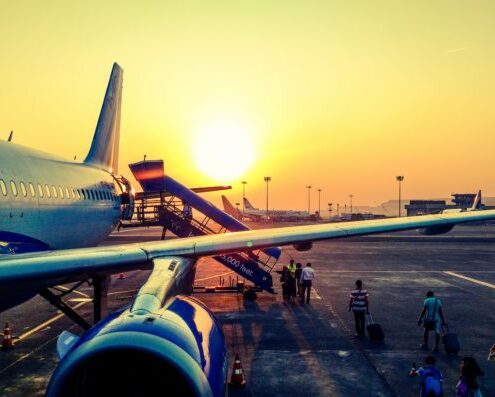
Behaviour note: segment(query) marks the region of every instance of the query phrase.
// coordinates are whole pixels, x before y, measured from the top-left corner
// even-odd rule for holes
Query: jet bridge
[[[147,160],[128,165],[144,191],[136,194],[136,199],[134,216],[131,221],[123,224],[124,227],[137,226],[163,226],[162,239],[168,230],[180,237],[199,236],[203,235],[224,233],[234,231],[251,230],[236,219],[222,211],[190,189],[164,173],[163,160]],[[271,273],[281,253],[281,249],[276,247],[266,249],[220,255],[213,258],[263,290],[273,293],[273,286]],[[202,191],[221,190],[221,186],[207,189],[199,188],[193,190]]]

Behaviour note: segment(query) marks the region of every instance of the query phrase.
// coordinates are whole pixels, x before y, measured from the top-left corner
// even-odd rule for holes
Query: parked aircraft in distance
[[[0,245],[13,255],[5,255],[0,262],[0,301],[3,308],[18,304],[39,293],[87,330],[81,337],[66,331],[59,336],[57,348],[61,360],[48,385],[46,396],[153,396],[165,394],[175,396],[224,396],[226,388],[227,353],[220,325],[208,308],[190,296],[197,258],[285,245],[295,245],[309,249],[314,241],[429,227],[449,227],[458,223],[495,219],[495,211],[473,211],[333,224],[324,224],[246,231],[143,243],[93,247],[109,234],[122,217],[129,217],[132,212],[132,190],[129,183],[116,177],[117,167],[123,70],[114,64],[90,150],[83,164],[69,161],[8,142],[0,143]],[[94,288],[95,314],[100,310],[102,294],[108,275],[133,269],[152,269],[150,276],[131,304],[104,318],[91,327],[50,289],[56,285],[92,279]]]
[[[227,196],[221,195],[224,211],[230,215],[240,219],[247,219],[259,222],[287,222],[310,221],[314,221],[318,219],[318,214],[311,214],[305,211],[283,210],[268,210],[268,211],[254,207],[247,198],[244,198],[244,210],[241,210],[234,207],[226,197]]]

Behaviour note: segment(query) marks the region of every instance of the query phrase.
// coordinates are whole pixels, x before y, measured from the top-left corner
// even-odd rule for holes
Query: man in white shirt
[[[305,299],[305,294],[306,296],[306,303],[309,303],[311,291],[312,283],[315,277],[315,273],[311,266],[311,263],[307,263],[305,268],[302,271],[301,277],[302,287],[302,296],[301,294],[302,303],[304,303]]]

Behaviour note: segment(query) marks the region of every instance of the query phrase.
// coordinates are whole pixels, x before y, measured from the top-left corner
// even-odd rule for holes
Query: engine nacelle
[[[313,243],[311,242],[301,242],[303,243],[299,243],[293,244],[294,249],[301,252],[304,251],[308,251],[312,249]]]
[[[426,228],[418,229],[418,232],[423,235],[437,235],[444,234],[449,232],[453,229],[454,225],[450,225],[441,225],[428,227]]]
[[[196,397],[210,396],[215,397],[224,396],[227,370],[227,357],[222,330],[212,313],[201,303],[192,297],[178,296],[160,311],[149,313],[133,313],[129,307],[115,313],[99,323],[80,338],[65,355],[51,378],[46,395],[50,397],[73,396],[77,397],[118,395],[119,396],[177,396]]]

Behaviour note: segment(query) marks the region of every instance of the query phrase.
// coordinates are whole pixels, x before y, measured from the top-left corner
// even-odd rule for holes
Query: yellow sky
[[[404,193],[407,198],[444,197],[455,191],[472,192],[481,187],[487,195],[495,195],[493,156],[495,149],[495,44],[495,1],[427,1],[407,2],[385,1],[226,1],[170,2],[162,1],[87,1],[83,2],[51,1],[2,2],[0,30],[0,136],[14,129],[16,142],[69,157],[83,158],[89,146],[112,62],[117,61],[125,69],[121,140],[121,168],[147,154],[148,158],[164,158],[170,175],[191,186],[217,183],[199,170],[194,160],[196,133],[213,118],[235,120],[249,129],[255,148],[255,162],[246,174],[233,181],[232,202],[240,199],[242,178],[247,180],[247,194],[257,206],[264,206],[264,175],[271,175],[270,207],[306,208],[306,184],[323,189],[322,202],[346,203],[348,194],[353,193],[357,204],[372,204],[396,197],[395,175],[405,175]],[[242,154],[224,153],[233,161]]]

